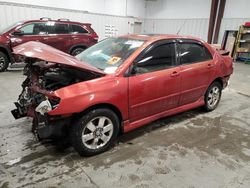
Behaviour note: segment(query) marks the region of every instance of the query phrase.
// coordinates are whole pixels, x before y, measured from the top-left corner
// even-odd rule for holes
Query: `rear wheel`
[[[72,144],[78,153],[83,156],[90,156],[98,154],[103,152],[110,148],[114,142],[118,134],[119,126],[119,120],[116,114],[112,110],[104,108],[99,108],[101,109],[96,109],[91,111],[85,115],[74,124],[71,134],[71,138]]]
[[[71,53],[72,56],[75,56],[79,54],[85,50],[87,48],[81,47],[77,47],[73,49]]]
[[[2,52],[0,52],[0,72],[4,72],[8,67],[9,65],[9,61],[7,56],[5,56],[7,55]]]
[[[222,91],[222,87],[220,83],[219,82],[215,82],[211,84],[208,89],[205,95],[205,110],[208,111],[213,111],[218,105],[221,97]]]

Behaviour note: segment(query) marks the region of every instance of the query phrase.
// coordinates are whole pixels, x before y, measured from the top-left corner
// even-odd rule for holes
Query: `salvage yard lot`
[[[80,187],[127,187],[228,187],[249,187],[250,183],[250,89],[249,79],[250,65],[237,63],[229,87],[223,91],[221,102],[216,110],[206,114],[200,108],[154,122],[142,128],[122,136],[114,148],[97,156],[85,158],[78,155],[71,147],[67,147],[62,143],[58,145],[52,142],[46,142],[40,143],[35,140],[31,132],[31,123],[27,118],[16,120],[11,116],[10,111],[15,106],[11,103],[16,100],[21,88],[20,84],[24,78],[20,69],[14,69],[0,74],[1,95],[0,102],[0,187]]]

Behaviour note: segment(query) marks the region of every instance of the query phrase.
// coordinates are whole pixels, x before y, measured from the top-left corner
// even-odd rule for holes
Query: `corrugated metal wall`
[[[144,32],[147,33],[160,33],[175,34],[180,30],[179,34],[182,35],[189,35],[198,37],[204,39],[202,40],[207,40],[207,36],[209,19],[148,19],[144,20]]]
[[[147,33],[161,33],[176,34],[181,27],[181,29],[179,33],[181,35],[188,35],[195,36],[201,38],[206,41],[207,41],[207,37],[208,29],[209,19],[148,19],[144,20],[144,32]],[[221,43],[225,30],[238,30],[240,25],[243,25],[245,22],[250,21],[250,18],[223,18],[222,21],[220,30],[218,43]]]
[[[134,18],[119,16],[108,15],[102,14],[97,14],[87,13],[83,11],[72,10],[68,9],[54,8],[40,6],[36,6],[16,3],[12,3],[0,2],[0,29],[1,29],[18,21],[34,19],[38,19],[41,17],[49,17],[53,19],[63,18],[67,18],[73,21],[86,22],[92,23],[92,26],[97,33],[101,39],[105,38],[105,25],[114,25],[118,31],[117,34],[119,35],[131,33],[133,31],[133,27],[132,23],[134,22]]]

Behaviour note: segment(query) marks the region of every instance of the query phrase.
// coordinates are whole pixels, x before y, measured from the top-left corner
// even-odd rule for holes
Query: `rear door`
[[[181,77],[181,89],[180,106],[194,102],[201,98],[204,94],[211,81],[213,74],[215,70],[215,65],[212,57],[210,53],[206,47],[201,43],[197,41],[193,40],[179,40],[178,44],[179,54],[179,60],[181,65],[181,69],[180,73]]]
[[[173,108],[177,107],[179,99],[180,89],[180,68],[177,64],[176,57],[176,46],[175,41],[162,41],[154,44],[147,49],[143,53],[136,61],[139,61],[135,66],[132,71],[132,73],[134,69],[134,73],[129,78],[129,114],[131,122],[156,114]]]
[[[14,47],[18,45],[22,44],[29,41],[36,41],[44,43],[44,37],[45,37],[47,33],[47,29],[44,22],[35,22],[31,23],[25,24],[15,29],[21,30],[22,35],[11,35],[11,43],[12,47]]]
[[[89,32],[86,29],[79,25],[75,24],[70,24],[71,30],[71,44],[72,42],[71,46],[73,47],[75,46],[88,47],[90,42]]]
[[[68,23],[63,23],[51,21],[49,21],[47,22],[48,34],[43,42],[51,46],[67,53],[71,45],[71,34],[70,27]]]

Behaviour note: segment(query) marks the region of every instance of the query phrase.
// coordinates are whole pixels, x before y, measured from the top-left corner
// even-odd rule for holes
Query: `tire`
[[[105,108],[98,108],[100,109],[95,109],[82,116],[73,126],[71,132],[71,141],[73,146],[78,153],[82,156],[92,156],[103,152],[109,149],[114,143],[117,137],[119,130],[119,124],[120,126],[119,120],[116,114],[112,110]]]
[[[79,54],[85,50],[87,48],[81,47],[77,47],[75,48],[71,51],[71,55],[74,56],[78,55]]]
[[[2,52],[0,52],[0,72],[4,72],[8,67],[9,66],[9,62],[8,58],[6,54]]]
[[[218,105],[219,104],[222,92],[222,85],[218,82],[213,82],[208,88],[205,95],[205,110],[209,112],[215,110]]]

